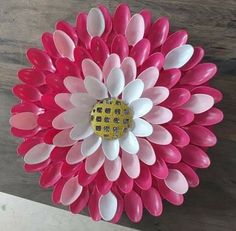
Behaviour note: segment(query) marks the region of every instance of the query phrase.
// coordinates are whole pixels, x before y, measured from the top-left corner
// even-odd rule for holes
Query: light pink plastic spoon
[[[87,187],[83,187],[83,190],[79,197],[77,198],[75,202],[72,203],[69,207],[71,212],[75,214],[78,214],[79,213],[84,209],[88,202],[90,195],[89,191]]]

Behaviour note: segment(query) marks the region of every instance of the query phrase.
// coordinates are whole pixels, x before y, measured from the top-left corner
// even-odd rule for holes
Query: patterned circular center
[[[118,99],[112,98],[107,98],[100,101],[95,104],[91,113],[91,125],[96,135],[108,140],[111,140],[116,139],[122,137],[125,132],[127,132],[132,125],[132,120],[133,114],[131,109],[122,101]]]

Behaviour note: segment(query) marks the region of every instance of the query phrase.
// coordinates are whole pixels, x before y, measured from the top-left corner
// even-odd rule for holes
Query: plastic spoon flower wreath
[[[210,164],[210,160],[206,152],[207,148],[216,145],[216,138],[211,128],[222,120],[224,114],[213,105],[222,99],[221,92],[209,86],[208,82],[218,70],[214,64],[201,62],[204,55],[204,49],[187,44],[188,34],[184,29],[173,33],[169,32],[169,20],[165,17],[158,18],[155,22],[151,21],[151,11],[145,10],[132,16],[129,7],[125,4],[120,4],[112,16],[106,7],[101,5],[90,10],[88,14],[83,12],[78,14],[75,26],[63,21],[57,22],[55,33],[46,32],[42,36],[43,49],[31,48],[27,51],[27,58],[33,67],[22,69],[18,72],[19,79],[24,82],[13,87],[13,92],[21,101],[13,107],[10,121],[12,134],[23,139],[17,150],[19,155],[23,156],[25,163],[24,167],[27,172],[40,172],[40,185],[44,188],[53,188],[52,199],[54,203],[67,205],[73,213],[80,213],[86,206],[93,221],[102,219],[117,223],[124,210],[131,221],[137,222],[141,220],[144,207],[153,216],[161,215],[163,208],[162,200],[166,200],[175,205],[181,205],[184,200],[184,195],[190,187],[195,187],[200,183],[196,170],[200,168],[207,168]]]

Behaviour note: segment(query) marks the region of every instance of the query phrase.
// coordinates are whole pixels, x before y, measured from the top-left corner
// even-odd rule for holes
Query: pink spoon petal
[[[120,4],[116,9],[113,18],[113,27],[114,31],[118,34],[120,34],[124,35],[128,24],[130,20],[131,16],[130,10],[128,5],[126,4]]]
[[[206,126],[210,126],[218,123],[222,121],[224,116],[223,117],[223,112],[217,108],[214,108],[214,107],[203,113],[196,115],[195,116],[194,122],[199,125]]]
[[[200,47],[195,47],[194,50],[193,56],[191,58],[183,67],[181,67],[182,72],[183,71],[187,71],[191,69],[199,63],[202,59],[204,55],[204,49]]]
[[[186,72],[186,74],[182,77],[180,82],[181,84],[200,85],[206,82],[212,78],[216,73],[217,72],[217,68],[215,64],[211,63],[203,63],[199,64],[190,70]]]
[[[42,70],[53,72],[55,71],[55,68],[53,64],[51,59],[47,53],[39,49],[35,48],[29,48],[27,52],[27,57],[29,61],[30,61],[32,65],[34,65],[37,69]]]
[[[131,221],[136,223],[140,221],[142,217],[143,211],[143,206],[142,201],[140,197],[135,191],[131,191],[131,192],[125,195],[124,200],[124,208],[127,215]]]
[[[209,167],[210,163],[210,160],[207,154],[200,148],[196,146],[192,145],[188,145],[182,149],[181,150],[182,157],[184,162],[194,167],[199,168],[205,168]]]
[[[181,75],[181,71],[178,69],[171,69],[167,70],[164,70],[160,72],[160,75],[158,80],[157,83],[158,86],[163,86],[169,88],[169,89],[173,87],[177,84],[180,79]]]
[[[60,30],[64,32],[72,39],[75,44],[76,46],[78,42],[78,37],[76,32],[74,28],[73,29],[72,25],[65,21],[58,21],[56,24],[56,29],[59,30]]]
[[[42,143],[42,139],[37,137],[31,137],[33,138],[29,138],[25,140],[20,144],[19,145],[17,148],[17,153],[22,156],[24,156],[31,148],[40,143]]]
[[[211,147],[215,145],[217,141],[217,139],[215,135],[208,129],[202,126],[198,125],[193,125],[189,127],[188,126],[187,130],[186,130],[190,137],[191,141],[191,143],[199,146],[206,147]]]
[[[55,109],[57,110],[61,108],[56,104],[54,99],[55,97],[55,95],[51,94],[44,94],[41,98],[41,103],[43,108],[48,109]]]
[[[161,215],[163,210],[162,199],[159,193],[155,188],[151,187],[151,188],[145,191],[142,191],[141,196],[143,203],[144,206],[148,211],[151,215],[155,216],[159,216]]]
[[[87,28],[87,13],[82,12],[82,13],[79,14],[76,19],[76,26],[78,37],[82,42],[83,44],[84,42],[85,47],[88,49],[90,45],[91,37],[88,33]]]
[[[188,184],[186,179],[182,173],[178,170],[174,169],[169,169],[169,173],[167,178],[164,181],[167,187],[171,190],[178,194],[183,194],[187,192],[188,188]]]
[[[149,54],[150,50],[150,44],[149,40],[145,39],[142,39],[132,48],[130,52],[130,56],[135,60],[137,66],[138,66],[142,65],[147,58]]]
[[[84,209],[88,202],[90,195],[88,188],[84,187],[81,194],[80,195],[70,206],[70,211],[75,214],[78,214],[79,213]]]
[[[58,91],[62,92],[66,90],[65,86],[64,85],[63,78],[60,76],[56,74],[50,74],[46,76],[46,82],[48,86],[57,91]]]
[[[89,214],[94,221],[97,221],[101,219],[101,216],[99,212],[99,208],[98,206],[99,200],[101,196],[101,195],[98,191],[96,187],[94,187],[92,193],[91,192],[89,200],[88,202],[88,206]]]
[[[68,164],[65,162],[64,161],[61,171],[61,173],[64,178],[71,177],[75,175],[82,167],[82,164],[76,164],[72,165]]]
[[[53,36],[52,33],[46,32],[44,33],[43,34],[41,38],[42,42],[44,48],[50,56],[54,58],[58,58],[60,56],[56,48],[53,40]]]
[[[57,164],[53,164],[49,165],[46,169],[45,168],[40,178],[40,182],[39,183],[41,187],[46,188],[53,186],[54,184],[58,182],[58,181],[61,177],[61,172],[62,162],[58,162]]]
[[[78,46],[74,49],[74,53],[75,63],[79,66],[77,67],[81,68],[82,61],[87,58],[91,59],[92,58],[91,55],[88,50],[83,47],[79,46]]]
[[[126,57],[123,61],[121,65],[121,68],[125,77],[125,85],[127,85],[127,84],[135,79],[137,74],[137,70],[136,65],[134,59],[130,57]]]
[[[94,37],[91,42],[91,53],[94,60],[100,67],[102,67],[109,54],[109,50],[105,42],[99,37]]]
[[[124,202],[123,198],[117,190],[113,192],[117,199],[117,208],[116,213],[112,220],[110,221],[113,223],[117,223],[120,219],[123,213],[124,207]]]
[[[112,42],[111,47],[111,51],[112,53],[116,53],[120,58],[121,61],[123,61],[125,57],[127,57],[129,53],[129,47],[127,41],[127,40],[123,35],[119,34],[115,36]]]
[[[178,108],[176,109],[172,109],[173,117],[171,121],[169,122],[172,124],[182,127],[191,123],[194,119],[194,113],[193,113],[190,111],[183,109]]]
[[[183,147],[189,144],[190,140],[190,139],[187,133],[181,128],[179,126],[173,125],[168,124],[167,126],[166,124],[166,129],[170,132],[173,138],[172,143],[175,146],[179,147]]]
[[[99,192],[104,195],[105,194],[109,192],[113,184],[113,182],[107,179],[106,175],[103,169],[100,169],[99,173],[97,174],[96,181],[96,186],[98,190],[98,192]]]
[[[197,187],[199,184],[199,178],[195,171],[188,165],[182,162],[181,162],[177,164],[175,164],[172,166],[170,166],[182,172],[186,179],[190,187]]]
[[[151,54],[142,65],[139,69],[140,69],[140,73],[141,72],[148,68],[153,66],[157,68],[159,69],[157,70],[161,70],[162,67],[164,63],[164,57],[161,52],[157,52],[152,54]]]
[[[44,83],[45,85],[45,76],[43,72],[41,71],[29,68],[24,68],[26,69],[21,69],[18,73],[19,79],[27,84],[37,87],[42,86]]]
[[[165,179],[168,175],[168,168],[165,162],[162,158],[158,157],[157,158],[156,163],[154,165],[150,166],[150,170],[153,176],[159,179]]]
[[[37,164],[32,164],[34,165],[28,164],[24,164],[24,169],[25,171],[30,173],[42,171],[43,170],[50,164],[51,160],[49,159],[41,163]]]
[[[165,55],[175,48],[176,48],[183,45],[187,42],[188,36],[187,32],[184,30],[179,30],[169,36],[166,40],[162,46],[161,51],[164,55]]]
[[[59,58],[58,60],[57,58],[56,65],[57,69],[60,74],[64,76],[80,76],[80,73],[77,65],[73,62],[67,58]]]
[[[38,127],[32,130],[23,130],[12,127],[11,130],[11,134],[14,136],[22,138],[27,138],[33,136],[38,132],[39,132],[40,128]]]
[[[140,14],[143,18],[144,20],[145,27],[145,31],[144,36],[146,36],[149,32],[151,26],[152,20],[152,12],[150,10],[146,9],[145,9],[141,11]]]
[[[69,150],[69,148],[62,148],[56,147],[52,150],[51,154],[50,159],[56,163],[57,162],[65,162],[66,157],[67,153]]]
[[[69,205],[73,203],[80,195],[81,193],[83,188],[78,182],[77,176],[70,178],[64,185],[61,192],[61,198],[60,200],[63,205]]]
[[[151,51],[152,51],[159,47],[166,41],[169,31],[169,22],[167,17],[162,17],[158,19],[152,24],[149,35],[148,36],[149,41],[150,39],[151,47]]]
[[[184,199],[183,195],[182,194],[178,194],[169,189],[165,184],[164,181],[159,181],[158,184],[158,188],[160,193],[162,197],[172,204],[176,205],[177,206],[181,205],[183,203]]]
[[[194,87],[191,91],[192,94],[204,94],[212,96],[214,99],[215,103],[217,103],[221,101],[223,97],[223,94],[218,90],[214,88],[206,86],[197,86],[199,87]]]
[[[166,163],[176,163],[180,162],[181,158],[181,154],[180,152],[174,145],[170,144],[168,145],[162,145],[156,146],[156,151],[160,156]]]
[[[41,93],[39,92],[37,88],[24,84],[19,84],[13,87],[13,93],[19,98],[26,101],[32,102],[39,101],[41,97]]]
[[[74,52],[75,46],[74,42],[64,31],[60,30],[56,30],[53,34],[53,37],[54,43],[59,54],[63,57],[70,59],[72,61],[74,61]]]
[[[152,183],[152,177],[148,166],[144,164],[142,164],[141,167],[140,175],[135,180],[136,185],[143,190],[147,190],[151,187]]]
[[[79,183],[83,186],[86,186],[90,184],[96,177],[97,173],[92,174],[88,174],[85,169],[85,165],[83,164],[79,172],[78,179]]]
[[[105,29],[102,35],[102,38],[106,41],[108,37],[112,30],[112,21],[111,16],[108,9],[103,5],[99,5],[99,9],[100,9],[103,15],[105,22]]]
[[[42,112],[43,110],[44,109],[40,108],[33,103],[27,102],[22,102],[20,103],[15,105],[11,108],[11,112],[12,114],[24,112],[31,112],[35,114],[38,114]]]
[[[187,89],[183,88],[174,88],[170,90],[170,92],[169,97],[161,104],[164,106],[172,108],[176,108],[181,106],[188,102],[191,96],[190,92]]]
[[[38,126],[37,121],[37,115],[31,112],[23,112],[14,115],[10,118],[9,122],[11,126],[16,128],[19,129],[26,130],[30,130],[34,129]]]
[[[53,202],[53,203],[58,204],[62,202],[60,202],[62,190],[64,186],[68,179],[69,178],[61,178],[56,184],[53,189],[52,196],[52,198],[51,198]]]
[[[131,191],[133,188],[133,179],[128,176],[124,170],[122,170],[120,175],[117,181],[117,185],[122,192],[126,194],[130,192],[131,192]]]

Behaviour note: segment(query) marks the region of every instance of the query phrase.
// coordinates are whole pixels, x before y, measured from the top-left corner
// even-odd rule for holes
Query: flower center
[[[121,100],[113,98],[106,98],[96,103],[93,108],[91,114],[91,125],[96,135],[108,140],[111,140],[116,139],[122,137],[125,132],[127,132],[132,125],[132,121],[133,113],[131,109]]]

